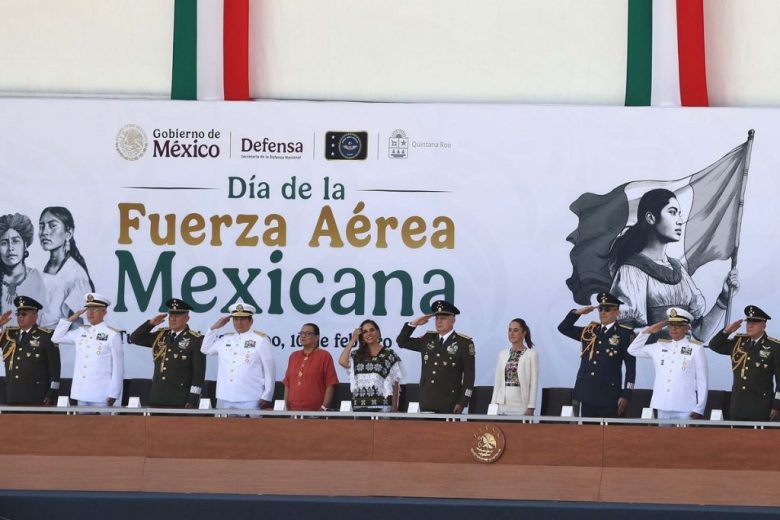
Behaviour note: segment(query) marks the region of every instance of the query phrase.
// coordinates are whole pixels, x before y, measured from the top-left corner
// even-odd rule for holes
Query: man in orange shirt
[[[327,410],[330,406],[338,379],[331,354],[319,347],[320,332],[318,325],[311,323],[306,323],[300,330],[300,341],[303,348],[290,355],[288,362],[288,367],[283,382],[285,387],[284,398],[287,410],[294,411],[310,411]]]

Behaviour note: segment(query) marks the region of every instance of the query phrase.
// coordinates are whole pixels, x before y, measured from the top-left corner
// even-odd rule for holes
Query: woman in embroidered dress
[[[349,370],[353,411],[374,411],[397,412],[399,404],[400,382],[405,376],[404,366],[400,358],[393,350],[382,345],[380,328],[373,320],[367,319],[359,327],[354,330],[350,340],[339,357],[339,364]],[[353,354],[352,349],[358,344],[357,350]]]
[[[691,329],[694,336],[705,341],[712,336],[723,320],[728,300],[729,288],[738,289],[737,271],[733,268],[727,275],[715,304],[707,311],[704,297],[682,263],[666,254],[666,248],[669,243],[680,241],[684,222],[679,203],[673,192],[663,189],[654,189],[644,194],[640,200],[637,213],[637,221],[614,241],[610,254],[610,268],[615,274],[610,292],[623,302],[619,321],[635,328],[643,327],[666,319],[666,310],[672,307],[680,307],[691,313],[694,318]]]
[[[48,305],[45,306],[41,320],[42,326],[53,326],[62,318],[67,318],[83,306],[84,295],[94,291],[94,285],[89,276],[86,263],[77,246],[73,235],[75,227],[73,216],[66,207],[46,207],[42,212],[39,221],[39,240],[42,248],[50,254],[49,260],[44,268],[43,277],[48,293]]]
[[[25,261],[29,254],[28,249],[34,238],[34,227],[28,216],[17,213],[0,216],[0,281],[0,313],[17,310],[12,301],[18,295],[28,296],[46,306],[46,291],[42,275],[37,269],[27,266]],[[15,326],[16,322],[15,315],[10,323]]]
[[[504,415],[534,415],[538,383],[539,362],[538,355],[531,338],[531,332],[524,320],[520,318],[515,318],[510,323],[508,329],[508,339],[511,345],[509,349],[499,352],[495,373],[493,393],[491,403],[498,404],[498,413]]]

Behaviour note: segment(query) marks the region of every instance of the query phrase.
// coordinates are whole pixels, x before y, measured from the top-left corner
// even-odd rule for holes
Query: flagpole
[[[736,269],[737,265],[737,260],[739,248],[741,227],[744,204],[744,196],[747,183],[747,179],[752,148],[755,131],[754,129],[749,129],[746,148],[745,162],[742,177],[742,183],[738,207],[737,222],[737,226],[734,249],[731,258],[731,270]],[[724,323],[724,327],[729,325],[730,319],[730,314],[734,292],[733,287],[729,284],[728,293],[728,298],[725,315]]]

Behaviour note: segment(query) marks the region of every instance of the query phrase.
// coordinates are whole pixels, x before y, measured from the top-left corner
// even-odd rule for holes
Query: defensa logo
[[[303,142],[295,140],[288,140],[274,139],[267,137],[260,139],[242,137],[240,140],[240,146],[241,158],[248,159],[302,159],[304,151],[304,146]]]
[[[365,160],[367,156],[368,133],[364,131],[344,132],[330,131],[326,133],[325,158],[329,160]]]
[[[116,149],[120,156],[126,160],[131,161],[137,160],[145,154],[148,145],[146,135],[144,131],[140,126],[133,124],[129,124],[122,127],[119,131],[116,138]]]
[[[165,129],[155,128],[152,133],[153,137],[153,157],[176,158],[216,158],[220,156],[221,151],[218,141],[222,132],[216,129],[204,130],[192,130],[169,128]]]

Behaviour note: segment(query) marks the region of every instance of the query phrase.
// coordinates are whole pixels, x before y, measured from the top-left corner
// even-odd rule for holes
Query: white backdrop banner
[[[736,320],[749,302],[777,315],[777,260],[780,248],[771,231],[778,221],[780,119],[776,110],[272,102],[218,103],[0,99],[0,165],[3,180],[1,212],[21,237],[22,249],[3,245],[2,307],[9,308],[12,294],[38,295],[48,306],[41,320],[49,326],[78,307],[90,283],[113,301],[106,322],[128,332],[159,312],[169,297],[184,297],[196,307],[189,325],[204,332],[239,298],[258,307],[254,327],[273,337],[280,380],[302,323],[315,321],[322,329],[322,345],[336,357],[353,329],[367,316],[379,322],[385,343],[392,346],[404,322],[429,311],[431,301],[446,297],[461,309],[455,328],[475,338],[478,385],[491,385],[498,351],[507,347],[506,328],[513,317],[526,319],[541,360],[540,387],[573,386],[579,359],[579,345],[555,330],[569,310],[592,302],[598,290],[618,291],[627,303],[622,317],[643,328],[671,304],[685,306],[697,317],[696,335],[705,340],[723,325],[722,295],[737,245],[739,251],[731,316]],[[679,207],[678,216],[654,218],[634,245],[616,239],[637,222],[637,208],[664,189]],[[126,377],[151,377],[151,351],[131,345],[126,348]],[[708,352],[711,388],[730,388],[729,358]],[[639,359],[637,387],[651,387],[653,367]],[[419,355],[401,350],[412,383],[419,375]],[[72,374],[72,352],[63,350],[63,374]],[[215,377],[216,362],[209,359],[208,376]]]

